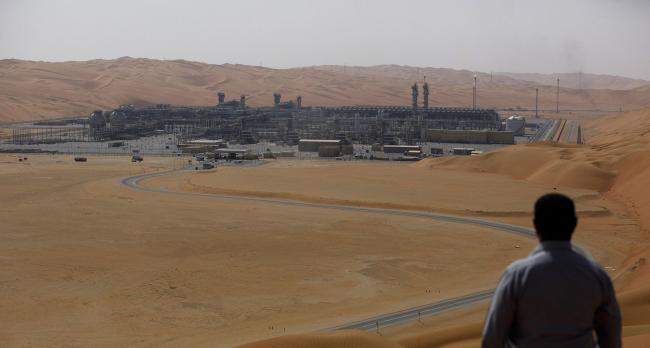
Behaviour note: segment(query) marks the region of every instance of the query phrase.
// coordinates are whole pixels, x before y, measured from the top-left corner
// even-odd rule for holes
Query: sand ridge
[[[124,57],[119,59],[56,63],[0,59],[0,123],[59,117],[86,115],[96,109],[111,110],[123,104],[136,104],[216,105],[218,91],[225,91],[228,99],[236,99],[243,94],[247,96],[249,106],[272,106],[272,93],[281,92],[285,101],[301,95],[305,106],[376,105],[410,105],[410,86],[425,75],[430,83],[430,106],[467,106],[471,104],[473,72],[462,70],[388,66],[348,68],[322,66],[286,69],[273,69],[256,66],[226,64],[216,65],[180,60],[170,61]],[[480,82],[479,105],[486,107],[514,108],[534,106],[534,88],[540,89],[540,108],[552,108],[555,104],[555,90],[553,86],[542,86],[529,81],[503,76],[491,77],[485,73],[479,74]],[[647,86],[623,90],[562,88],[562,103],[573,108],[617,108],[622,104],[628,109],[650,105],[650,90]],[[614,83],[603,78],[604,85]]]

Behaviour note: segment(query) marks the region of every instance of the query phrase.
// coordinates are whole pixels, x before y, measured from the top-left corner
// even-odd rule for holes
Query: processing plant
[[[418,103],[419,89],[417,84],[412,85],[412,106],[374,106],[304,107],[301,95],[290,101],[283,101],[280,93],[273,93],[273,106],[261,107],[250,107],[246,105],[246,96],[242,95],[239,99],[227,100],[224,92],[218,92],[218,104],[211,106],[176,106],[165,104],[143,106],[123,105],[112,111],[93,111],[88,118],[70,122],[83,123],[83,127],[74,128],[74,139],[86,139],[90,141],[129,140],[161,133],[173,134],[179,139],[184,140],[200,138],[222,139],[229,142],[248,144],[264,141],[294,145],[301,139],[337,139],[347,143],[382,144],[409,144],[430,140],[434,130],[462,131],[468,134],[476,132],[499,132],[500,136],[478,137],[496,143],[514,143],[514,134],[501,132],[503,125],[498,113],[493,109],[438,107],[429,107],[428,83],[423,83],[423,106]],[[14,143],[35,142],[30,129],[23,129],[13,137]],[[58,135],[62,141],[70,140],[64,135]]]

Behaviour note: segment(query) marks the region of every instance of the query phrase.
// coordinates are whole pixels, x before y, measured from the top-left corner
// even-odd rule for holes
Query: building
[[[411,151],[421,152],[421,148],[420,146],[410,145],[384,145],[383,148],[383,152],[385,153],[398,154],[404,154]]]
[[[236,159],[245,157],[249,152],[249,150],[243,149],[242,149],[221,148],[214,150],[215,157],[218,158]]]
[[[222,148],[227,146],[224,140],[197,139],[189,141],[177,145],[181,152],[186,153],[205,153],[210,152],[216,149]]]
[[[430,142],[445,143],[462,143],[485,144],[515,144],[514,133],[512,132],[478,130],[457,130],[435,129],[428,129],[425,133],[425,139]]]
[[[318,156],[321,157],[339,157],[341,154],[341,147],[338,145],[320,145],[318,149]]]
[[[436,157],[443,156],[443,148],[436,148],[432,147],[430,151],[432,156]]]
[[[453,155],[471,156],[474,151],[475,153],[475,149],[473,148],[455,148],[451,151],[453,151]]]
[[[298,143],[298,150],[301,152],[319,152],[319,148],[322,146],[333,147],[331,146],[338,147],[340,153],[341,149],[342,141],[340,140],[313,139],[300,139]]]

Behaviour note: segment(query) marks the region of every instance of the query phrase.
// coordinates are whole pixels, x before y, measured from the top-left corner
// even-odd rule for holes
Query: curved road
[[[168,175],[175,171],[167,171],[136,175],[121,179],[120,183],[132,189],[148,192],[162,193],[185,196],[197,196],[220,200],[231,200],[323,209],[330,209],[387,215],[430,219],[440,221],[474,225],[522,235],[529,237],[535,237],[535,232],[531,229],[519,226],[492,221],[459,216],[439,214],[427,212],[340,205],[311,203],[289,200],[230,195],[175,191],[170,191],[165,189],[140,186],[138,182],[146,178]],[[325,331],[350,329],[371,330],[389,326],[454,309],[491,298],[494,290],[487,290],[482,292],[474,293],[422,306],[407,309],[397,312],[386,314],[360,321],[337,326]]]

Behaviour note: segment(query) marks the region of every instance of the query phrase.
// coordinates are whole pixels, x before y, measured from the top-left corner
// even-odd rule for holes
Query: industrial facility
[[[436,107],[429,107],[429,85],[424,82],[422,106],[418,101],[419,89],[417,84],[412,85],[412,106],[353,106],[331,107],[304,107],[301,95],[290,101],[282,101],[282,95],[274,92],[271,107],[248,107],[245,95],[233,100],[227,100],[224,92],[217,93],[218,103],[213,106],[176,106],[165,104],[138,107],[130,105],[123,105],[112,111],[93,111],[88,118],[68,120],[69,124],[59,125],[57,132],[45,131],[41,128],[30,129],[26,128],[15,131],[12,141],[17,144],[79,140],[95,141],[128,140],[159,134],[173,134],[180,144],[189,144],[192,139],[220,139],[228,143],[253,144],[262,141],[295,145],[302,139],[327,139],[340,141],[344,144],[356,143],[389,145],[402,144],[410,145],[425,141],[443,141],[514,144],[514,132],[504,132],[505,126],[495,109]]]

